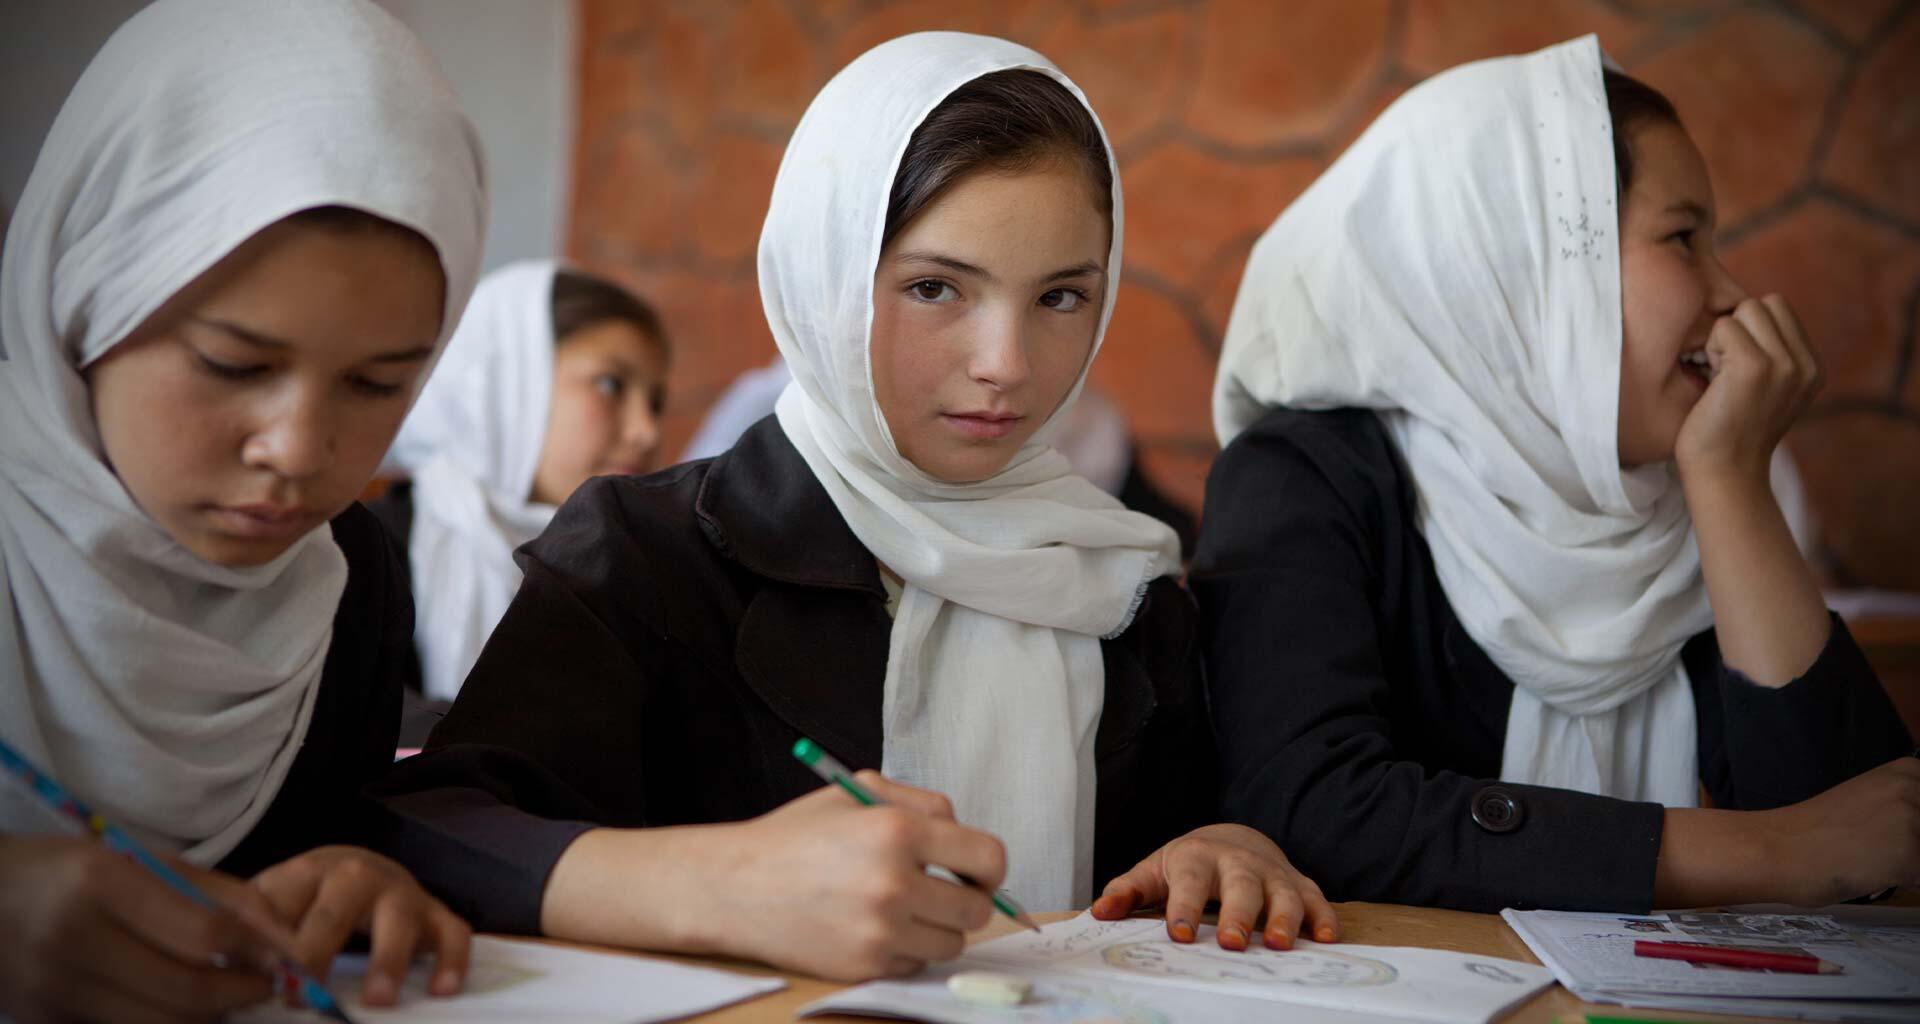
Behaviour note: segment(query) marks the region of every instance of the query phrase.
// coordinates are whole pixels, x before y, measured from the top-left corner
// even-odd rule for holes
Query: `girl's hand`
[[[836,787],[827,786],[756,819],[706,835],[709,904],[702,916],[721,930],[701,942],[720,952],[745,956],[829,979],[850,981],[913,973],[929,963],[959,956],[968,932],[986,925],[993,911],[987,893],[925,874],[931,864],[970,876],[988,889],[998,886],[1005,875],[1005,849],[995,837],[955,823],[950,802],[941,795],[894,783],[869,770],[855,777],[887,806],[863,808]]]
[[[1777,839],[1781,856],[1766,858],[1779,869],[1780,894],[1770,897],[1806,906],[1822,906],[1867,895],[1891,887],[1920,887],[1920,758],[1905,756],[1862,774],[1802,802],[1762,813]]]
[[[66,837],[0,836],[0,931],[6,951],[0,958],[0,1014],[22,1022],[57,1021],[163,1022],[208,1020],[268,998],[274,990],[270,972],[293,938],[273,925],[272,907],[243,881],[170,859],[170,866],[222,906],[209,910],[188,899],[131,861],[92,840]]]
[[[1205,904],[1212,898],[1219,901],[1217,941],[1222,948],[1244,951],[1258,919],[1265,913],[1264,943],[1271,949],[1291,949],[1295,934],[1305,934],[1319,942],[1338,941],[1337,916],[1317,885],[1296,870],[1268,837],[1250,828],[1230,823],[1202,827],[1164,846],[1109,884],[1090,910],[1103,921],[1121,918],[1139,909],[1165,903],[1168,936],[1175,942],[1193,942]]]
[[[1682,476],[1734,477],[1766,484],[1771,456],[1789,427],[1805,411],[1823,383],[1823,373],[1802,328],[1784,299],[1776,294],[1741,301],[1732,314],[1715,322],[1705,349],[1712,375],[1708,386],[1683,423],[1676,441],[1675,456]]]
[[[469,926],[421,888],[411,874],[393,861],[367,850],[343,845],[316,848],[261,872],[251,882],[279,920],[294,932],[293,950],[298,963],[323,980],[334,957],[356,932],[371,935],[371,953],[360,999],[369,1006],[393,1005],[413,957],[422,950],[433,950],[435,963],[428,991],[441,996],[458,993],[466,975],[471,937]]]

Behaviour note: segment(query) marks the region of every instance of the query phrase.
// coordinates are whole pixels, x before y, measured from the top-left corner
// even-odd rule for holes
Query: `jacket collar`
[[[722,554],[757,574],[792,584],[860,590],[885,598],[876,561],[852,531],[774,416],[768,416],[749,428],[732,449],[714,459],[696,496],[695,511],[703,532]]]

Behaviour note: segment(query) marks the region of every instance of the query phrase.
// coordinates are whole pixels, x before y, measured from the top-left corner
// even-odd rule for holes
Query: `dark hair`
[[[630,291],[610,281],[578,270],[563,268],[555,271],[550,298],[551,315],[556,344],[562,344],[578,330],[605,321],[623,321],[637,328],[646,340],[658,348],[664,362],[670,362],[671,350],[659,316],[651,306]],[[653,401],[657,411],[664,403],[664,381],[657,381]]]
[[[893,183],[883,229],[883,246],[953,183],[979,169],[1024,170],[1052,156],[1080,160],[1096,196],[1096,208],[1110,216],[1113,179],[1107,151],[1096,122],[1086,108],[1062,83],[1039,71],[1017,69],[988,73],[965,84],[945,98],[912,133]]]
[[[1645,124],[1664,122],[1680,127],[1680,119],[1671,101],[1659,91],[1628,75],[1608,69],[1603,69],[1604,90],[1610,112],[1617,187],[1620,197],[1620,209],[1624,210],[1625,197],[1632,184],[1634,173],[1631,134]]]
[[[301,210],[287,217],[288,221],[339,232],[389,232],[413,238],[438,252],[429,239],[414,229],[361,209],[340,205],[324,205]]]

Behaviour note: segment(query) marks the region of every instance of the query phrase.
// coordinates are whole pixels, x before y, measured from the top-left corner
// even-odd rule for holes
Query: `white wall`
[[[555,256],[563,243],[575,104],[574,5],[570,0],[379,0],[418,33],[442,67],[476,125],[487,153],[492,212],[485,259],[488,269],[514,259]],[[105,39],[145,0],[0,0],[0,187],[0,208],[16,207],[39,148],[69,90]]]

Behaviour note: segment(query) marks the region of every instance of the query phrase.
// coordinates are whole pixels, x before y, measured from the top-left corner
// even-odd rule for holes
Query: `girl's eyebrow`
[[[1669,205],[1666,212],[1688,214],[1704,224],[1709,220],[1708,211],[1699,203],[1692,200],[1679,200]]]
[[[218,330],[250,345],[273,350],[284,350],[291,347],[290,342],[223,319],[198,316],[190,316],[189,321]],[[434,349],[434,345],[428,344],[380,354],[372,357],[368,360],[375,363],[402,363],[419,361],[431,355]]]
[[[956,258],[925,251],[907,251],[896,255],[895,260],[900,263],[923,263],[937,265],[961,274],[978,278],[992,284],[996,279],[992,273],[983,268]],[[1041,279],[1041,283],[1049,283],[1060,280],[1088,276],[1104,275],[1104,270],[1098,263],[1088,260],[1078,264],[1057,270]]]

